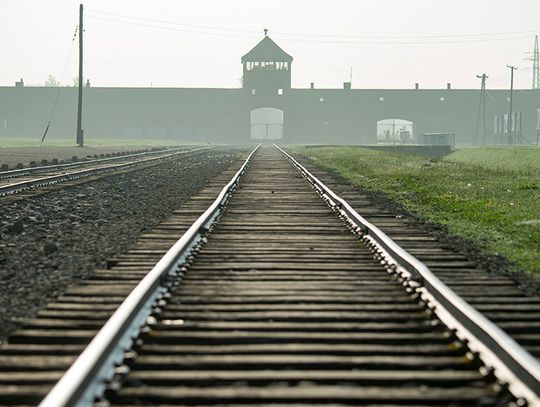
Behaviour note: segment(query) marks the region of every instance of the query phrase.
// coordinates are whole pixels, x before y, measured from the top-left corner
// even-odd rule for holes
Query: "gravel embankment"
[[[77,156],[80,161],[90,157],[116,153],[125,153],[152,149],[147,146],[132,146],[88,147],[63,147],[43,146],[41,147],[4,147],[0,148],[0,165],[4,164],[8,165],[10,169],[14,169],[19,162],[28,168],[30,161],[34,161],[40,166],[42,160],[46,160],[50,163],[54,158],[61,162],[66,161],[71,161],[73,156]]]
[[[5,338],[6,334],[17,326],[16,319],[31,316],[50,299],[59,294],[68,284],[90,275],[96,269],[104,266],[107,259],[127,250],[142,233],[152,228],[190,197],[239,158],[240,150],[227,149],[223,148],[194,157],[171,160],[153,167],[113,176],[4,205],[0,209],[0,338]]]

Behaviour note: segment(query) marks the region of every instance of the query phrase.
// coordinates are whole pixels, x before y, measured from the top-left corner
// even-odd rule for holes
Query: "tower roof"
[[[284,51],[269,37],[265,36],[254,48],[242,57],[242,63],[247,61],[252,62],[260,61],[261,62],[271,62],[269,61],[278,62],[293,62],[293,57],[288,54]]]

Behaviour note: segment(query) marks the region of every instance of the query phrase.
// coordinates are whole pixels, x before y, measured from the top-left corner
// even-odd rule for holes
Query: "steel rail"
[[[209,150],[208,146],[202,148],[171,153],[168,154],[137,161],[133,161],[125,163],[114,163],[108,166],[94,168],[90,168],[71,172],[23,181],[11,183],[6,185],[0,186],[0,197],[30,189],[49,185],[95,175],[108,172],[126,169],[131,167],[165,159],[173,156]]]
[[[172,152],[174,151],[183,150],[179,152],[188,152],[185,147],[178,147],[174,148],[170,148],[166,149],[125,155],[74,162],[70,163],[48,165],[36,167],[26,168],[4,171],[0,172],[0,179],[7,179],[30,175],[41,174],[66,169],[88,166],[90,165],[124,160],[127,159]]]
[[[210,206],[191,226],[137,285],[96,335],[93,339],[40,404],[41,407],[58,407],[87,406],[92,405],[94,399],[102,394],[106,387],[107,381],[113,377],[116,365],[122,362],[125,352],[129,350],[155,305],[163,296],[167,290],[166,281],[169,277],[179,278],[178,271],[193,249],[202,241],[216,219],[222,212],[239,183],[259,145],[251,152],[246,160],[230,181],[221,191],[214,202]]]
[[[517,397],[525,401],[529,407],[540,407],[540,363],[507,334],[460,297],[433,274],[427,266],[403,249],[380,229],[360,215],[343,199],[337,195],[282,148],[274,144],[291,162],[326,202],[347,221],[353,230],[380,255],[388,269],[399,274],[407,285],[420,295],[430,306],[441,321],[455,332],[456,336],[467,343],[468,348],[476,352],[485,365],[492,368],[492,373],[501,381],[507,384],[510,391]]]

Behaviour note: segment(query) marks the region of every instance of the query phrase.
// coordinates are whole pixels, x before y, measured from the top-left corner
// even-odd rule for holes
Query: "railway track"
[[[255,405],[502,406],[539,405],[538,361],[460,298],[400,246],[408,245],[418,257],[426,256],[445,278],[451,279],[441,266],[456,273],[460,282],[471,265],[437,247],[414,229],[392,227],[392,241],[285,153],[267,145],[254,152],[225,188],[220,188],[233,173],[224,174],[152,232],[144,236],[130,252],[111,261],[108,269],[66,292],[10,337],[10,343],[0,346],[0,404],[35,405],[47,394],[42,406],[89,405],[95,401],[115,405]],[[469,272],[469,283],[478,303],[498,316],[514,304],[540,304],[540,299],[514,294],[498,299],[502,291],[476,292]],[[535,327],[531,332],[515,331],[516,340],[524,341],[534,350],[540,336]],[[455,291],[467,296],[466,284],[460,284]],[[92,339],[80,357],[75,358]]]
[[[10,195],[37,188],[49,186],[68,181],[77,180],[82,178],[121,171],[144,165],[153,164],[165,159],[208,150],[211,147],[203,147],[191,148],[181,147],[164,150],[133,154],[118,157],[114,157],[78,162],[40,167],[22,169],[0,172],[0,197]]]

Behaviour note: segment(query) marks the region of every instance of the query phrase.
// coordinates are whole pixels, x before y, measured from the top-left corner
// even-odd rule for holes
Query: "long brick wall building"
[[[402,119],[413,123],[412,142],[422,133],[442,132],[455,134],[457,144],[493,144],[504,140],[504,116],[508,111],[508,90],[490,90],[486,102],[487,136],[476,130],[480,91],[471,89],[417,89],[403,90],[381,89],[351,89],[347,83],[340,89],[291,89],[291,77],[294,65],[292,57],[266,35],[252,50],[242,57],[243,87],[238,89],[194,88],[110,88],[90,87],[84,88],[84,108],[83,125],[86,138],[152,138],[204,142],[243,143],[258,139],[273,139],[288,143],[317,144],[372,144],[377,142],[377,123],[386,119]],[[48,120],[58,88],[19,86],[0,87],[0,137],[40,137]],[[540,90],[515,90],[514,94],[517,128],[523,136],[522,141],[537,144],[540,101]],[[71,137],[76,132],[77,88],[63,88],[48,137]]]

